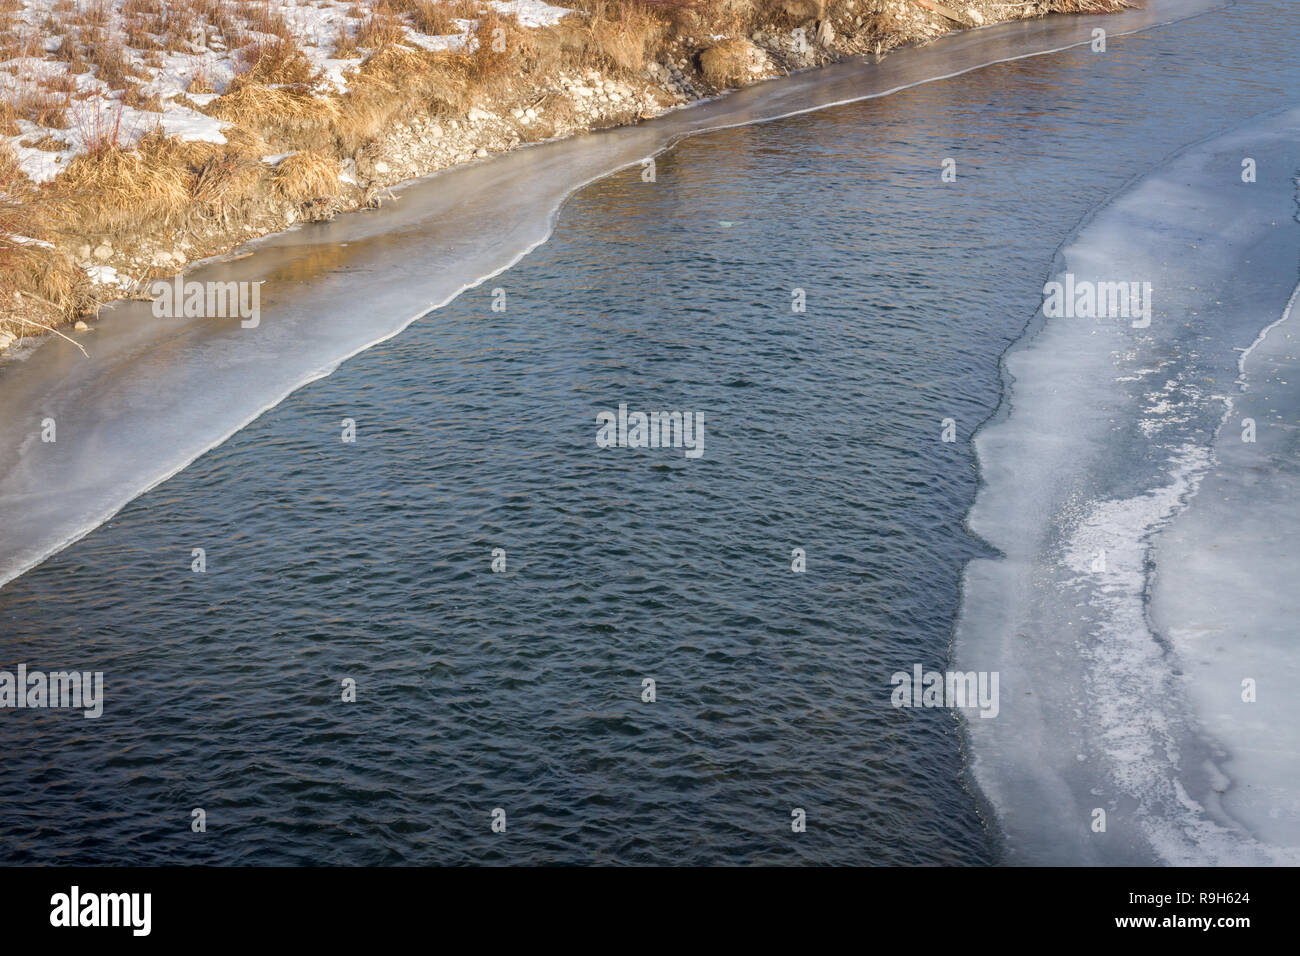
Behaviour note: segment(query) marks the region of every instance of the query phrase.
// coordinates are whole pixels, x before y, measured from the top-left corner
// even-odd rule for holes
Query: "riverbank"
[[[194,281],[267,280],[262,322],[152,317],[147,303],[125,303],[83,341],[92,359],[51,337],[5,368],[0,477],[1,568],[84,519],[173,472],[82,539],[0,589],[0,614],[20,662],[102,671],[114,680],[99,733],[69,740],[66,721],[16,724],[5,797],[16,862],[110,863],[143,851],[145,863],[390,862],[976,864],[1005,860],[998,816],[963,789],[960,727],[945,708],[893,708],[889,675],[916,665],[945,669],[964,560],[986,552],[961,526],[982,475],[971,466],[970,434],[1004,396],[998,361],[1037,305],[1053,256],[1097,208],[1181,150],[1295,96],[1287,7],[1259,0],[1119,39],[1120,33],[1191,8],[1177,0],[1115,17],[1105,58],[1085,46],[1096,19],[1050,18],[958,34],[871,65],[849,62],[740,91],[646,123],[551,143],[453,169],[398,190],[400,201],[256,242],[254,256],[195,268]],[[637,407],[704,410],[709,439],[704,457],[596,449],[594,412],[625,400]],[[1069,713],[1083,671],[1039,675],[980,651],[953,665],[1000,674],[1001,713],[975,726],[998,730],[1033,700]],[[1050,849],[1085,831],[1100,806],[1115,839],[1133,819],[1074,739],[1047,731],[1018,736],[1093,771],[1074,800],[1104,792],[1042,837]],[[1199,277],[1160,289],[1152,335],[1200,322],[1185,341],[1200,355],[1214,341],[1235,357],[1216,313],[1171,298],[1185,284],[1242,320],[1248,317]],[[1116,371],[1057,383],[1080,401],[1040,433],[1071,441],[1075,417],[1091,423]],[[180,801],[222,815],[221,841],[156,836]],[[1241,143],[1222,151],[1221,186],[1267,206],[1240,178]],[[1295,166],[1250,136],[1248,153],[1273,183]],[[332,708],[328,675],[356,676],[361,709]],[[1060,631],[1043,625],[1011,642],[1051,657]],[[1197,238],[1174,258],[1197,271],[1223,247]],[[1037,462],[1008,459],[1003,467],[1037,501]],[[1146,712],[1154,701],[1125,687],[1096,700]],[[497,805],[511,814],[510,846],[482,823]],[[288,821],[266,809],[284,793],[304,809]],[[1152,393],[1179,374],[1160,348]],[[1006,830],[1056,804],[1011,808]],[[431,807],[446,826],[395,825]],[[808,832],[789,834],[788,807],[807,810]],[[132,796],[105,814],[96,787]],[[636,163],[654,153],[659,179],[645,184]],[[657,679],[658,703],[640,701],[642,675]],[[789,313],[793,286],[807,291],[807,312]],[[793,547],[807,552],[807,574],[789,572]],[[58,443],[39,442],[44,417],[57,421]],[[956,419],[957,443],[940,440],[942,418]],[[957,185],[939,177],[946,156],[957,160]],[[493,547],[509,553],[505,572],[490,570]],[[1065,346],[1062,368],[1094,352]],[[344,417],[356,422],[356,443],[340,441]],[[1075,592],[1056,592],[1073,622]],[[904,88],[856,106],[849,97]],[[232,712],[231,686],[249,690]]]
[[[327,220],[344,211],[381,205],[396,184],[528,144],[639,122],[699,99],[801,69],[926,41],[958,29],[1058,12],[1109,12],[1128,5],[1121,0],[1047,0],[1037,3],[973,2],[949,6],[922,0],[725,0],[719,3],[583,0],[564,9],[534,0],[498,2],[407,0],[349,5],[329,0],[302,7],[204,0],[164,7],[149,0],[121,0],[84,7],[30,0],[5,9],[0,166],[0,350],[32,334],[89,319],[109,300],[144,297],[149,282],[303,221]]]

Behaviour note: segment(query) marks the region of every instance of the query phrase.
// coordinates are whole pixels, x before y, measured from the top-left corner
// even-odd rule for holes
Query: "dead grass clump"
[[[18,113],[11,101],[0,99],[0,135],[9,136],[17,136],[21,131],[17,124]]]
[[[447,6],[437,0],[395,0],[395,10],[409,14],[416,28],[427,35],[436,36],[445,36],[459,32],[454,24],[452,15]]]
[[[402,105],[393,86],[381,79],[362,73],[352,85],[346,99],[337,127],[339,148],[345,155],[352,155],[364,145],[376,139],[381,131],[401,112]]]
[[[211,83],[205,71],[200,67],[196,71],[187,86],[186,91],[193,94],[210,94],[216,92]]]
[[[621,70],[640,73],[648,61],[651,51],[662,39],[666,30],[666,24],[648,11],[645,5],[627,0],[618,0],[598,6],[591,16],[591,33],[594,50],[610,64]]]
[[[333,57],[337,59],[359,59],[362,55],[359,47],[344,25],[340,24],[335,40]]]
[[[0,241],[0,296],[7,300],[16,302],[15,293],[21,293],[24,299],[31,300],[26,305],[36,304],[66,323],[92,310],[99,304],[93,285],[83,271],[77,268],[66,253],[33,244],[16,245],[7,241]],[[20,322],[18,331],[37,333],[46,326],[35,326],[25,330]]]
[[[759,0],[714,0],[710,8],[710,34],[743,35],[749,33],[760,19]]]
[[[336,125],[339,149],[345,155],[354,155],[360,148],[377,138],[383,129],[396,119],[413,115],[448,116],[463,114],[470,106],[470,85],[467,75],[467,57],[413,50],[405,47],[388,47],[371,55],[350,79],[348,92],[344,97]]]
[[[749,67],[752,60],[753,49],[750,43],[742,38],[731,38],[705,50],[699,56],[700,69],[705,78],[717,88],[724,89],[740,85],[750,77]]]
[[[271,176],[259,157],[250,157],[241,149],[228,149],[221,153],[210,157],[198,167],[193,180],[192,202],[186,213],[186,224],[190,226],[200,222],[227,230],[237,228],[256,216],[271,194],[270,185]]]
[[[17,229],[23,201],[28,198],[28,184],[21,171],[16,155],[8,144],[0,144],[0,233],[11,234]]]
[[[389,5],[381,0],[373,9],[372,14],[359,27],[355,39],[356,45],[371,50],[381,50],[401,42],[404,36],[404,27],[402,22]]]
[[[293,32],[278,9],[274,8],[269,0],[265,0],[261,3],[245,3],[240,12],[249,30],[283,39],[289,39],[293,38]]]
[[[289,148],[318,148],[322,138],[329,138],[340,114],[337,102],[330,98],[314,96],[310,91],[300,88],[279,88],[252,82],[233,83],[234,89],[213,102],[208,109],[209,114],[249,131],[264,139]]]
[[[242,66],[239,78],[247,82],[284,85],[313,85],[320,74],[296,42],[290,39],[277,38],[272,40],[258,40],[249,44],[240,51]]]
[[[68,17],[69,22],[100,28],[106,28],[111,20],[112,8],[111,0],[92,0],[92,2],[84,4],[73,14]]]
[[[256,194],[263,175],[262,164],[236,151],[226,151],[207,160],[200,166],[194,178],[192,198],[195,203],[212,209],[228,206],[236,206]]]
[[[70,32],[63,35],[59,45],[51,54],[52,59],[67,63],[69,74],[74,75],[84,74],[91,69],[91,65],[85,57],[82,45],[78,43],[74,34]]]
[[[285,158],[274,169],[273,180],[276,193],[293,202],[301,203],[336,197],[340,191],[339,166],[337,162],[313,151],[299,151]]]
[[[241,126],[228,126],[223,129],[223,134],[226,140],[226,152],[248,158],[253,158],[258,160],[272,151],[269,143],[255,131]]]
[[[523,44],[523,30],[514,16],[507,17],[490,7],[480,15],[472,35],[476,42],[473,50],[466,55],[467,74],[479,82],[515,71],[518,65],[516,57]]]
[[[89,61],[94,68],[96,77],[114,90],[124,90],[129,79],[146,80],[150,78],[149,74],[134,65],[129,54],[121,40],[101,31],[89,43],[90,52]]]
[[[12,107],[16,115],[48,129],[67,129],[70,125],[66,111],[69,104],[69,96],[56,94],[41,87],[29,84],[22,88],[11,100]]]
[[[164,111],[163,101],[158,93],[145,94],[139,83],[130,83],[123,94],[122,103],[128,107],[144,111],[160,113]]]
[[[158,225],[176,221],[190,200],[190,160],[205,147],[212,149],[211,144],[183,144],[155,132],[143,138],[136,150],[117,146],[75,156],[58,180],[60,195],[56,201],[69,221],[76,222],[81,232],[92,235],[135,233],[139,224],[149,223],[148,232]]]
[[[429,67],[432,55],[424,51],[420,51],[404,46],[386,46],[376,50],[366,57],[361,72],[369,77],[381,80],[389,84],[396,90],[411,85],[421,85],[424,80],[422,73]]]

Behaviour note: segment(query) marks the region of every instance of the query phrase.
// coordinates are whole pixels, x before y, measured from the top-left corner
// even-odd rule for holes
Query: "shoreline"
[[[104,304],[123,299],[148,299],[151,282],[183,274],[196,263],[243,252],[250,244],[307,222],[327,221],[342,213],[378,208],[393,198],[393,190],[434,174],[521,148],[639,123],[759,82],[869,54],[879,63],[888,51],[999,23],[1034,20],[1058,12],[1119,12],[1126,0],[1047,0],[1035,6],[976,0],[957,9],[919,0],[841,0],[832,4],[784,0],[776,5],[745,7],[743,29],[702,38],[699,17],[656,29],[638,58],[620,64],[592,45],[600,38],[603,10],[576,9],[549,25],[523,27],[517,20],[483,18],[473,31],[487,42],[489,30],[504,30],[505,53],[493,56],[490,45],[459,53],[421,51],[412,36],[371,52],[348,77],[353,88],[343,95],[234,77],[225,93],[200,104],[179,89],[174,98],[221,122],[224,145],[146,134],[134,145],[71,157],[64,172],[47,182],[11,188],[20,227],[0,231],[0,352],[23,339],[73,325],[86,332]],[[401,101],[393,77],[423,71],[431,108],[394,117],[362,137],[351,127],[374,86],[384,110]],[[521,64],[533,65],[529,76],[505,74]],[[169,190],[168,197],[154,205],[150,190]]]
[[[789,77],[778,84],[758,84],[662,117],[656,122],[615,128],[505,153],[494,162],[459,166],[401,185],[402,201],[365,215],[348,215],[250,241],[251,254],[215,257],[197,265],[191,277],[213,281],[272,281],[263,292],[272,321],[244,330],[237,320],[196,317],[159,321],[144,302],[116,302],[110,321],[79,335],[96,357],[88,363],[77,342],[43,335],[0,359],[0,376],[8,401],[8,414],[0,417],[0,446],[21,450],[0,474],[0,519],[9,531],[0,561],[0,587],[89,533],[142,493],[147,492],[308,383],[328,374],[343,361],[397,334],[427,312],[505,271],[548,238],[564,200],[578,188],[666,149],[682,137],[710,130],[767,121],[885,95],[1001,62],[1042,55],[1089,42],[1091,17],[1024,20],[951,35],[931,46],[914,48],[877,64],[846,62]],[[139,448],[88,449],[64,442],[42,446],[45,455],[28,455],[45,415],[83,432],[107,428],[132,437]],[[1132,33],[1219,6],[1207,0],[1189,14],[1183,5],[1153,0],[1143,9],[1104,19]],[[156,395],[187,395],[199,377],[206,381],[205,405],[184,401],[174,409],[157,407]],[[526,209],[504,200],[520,181],[532,184],[532,202]],[[456,224],[468,221],[493,222],[493,234],[466,234]],[[135,371],[130,381],[112,377],[122,367]],[[159,354],[159,348],[184,357],[182,362]],[[446,189],[446,177],[456,177],[459,188]],[[95,474],[95,481],[77,482],[79,474]]]
[[[1154,170],[1148,170],[1148,173],[1143,174],[1143,176],[1137,177],[1120,193],[1110,196],[1106,201],[1105,205],[1097,209],[1096,213],[1101,213],[1124,197],[1136,184],[1145,181],[1143,180],[1151,177],[1153,172],[1164,172],[1164,166],[1159,166]],[[577,190],[582,188],[581,184],[570,189],[556,205],[555,211],[551,213],[550,220],[551,228],[554,228],[555,221],[559,219],[560,214],[559,210],[562,203]],[[1058,249],[1058,251],[1078,241],[1079,233],[1083,232],[1084,226],[1086,226],[1092,221],[1092,217],[1089,217],[1089,220],[1085,221],[1083,225],[1067,238]],[[299,234],[303,236],[302,242],[297,243],[300,246],[306,246],[311,245],[311,241],[309,241],[309,234],[317,231],[314,225],[306,229],[298,230]],[[985,800],[984,783],[980,783],[979,786],[971,787],[975,792],[976,797],[980,800],[980,805],[984,806]],[[1008,377],[1008,381],[1004,381],[1004,397],[1002,397],[1002,402],[1006,403],[1010,403],[1011,399],[1011,393],[1010,395],[1011,385]],[[359,232],[344,233],[333,238],[337,239],[345,237],[351,237],[353,238],[360,237],[361,233],[368,232],[364,225]],[[1255,346],[1262,341],[1265,341],[1268,330],[1265,330],[1259,334],[1251,345],[1251,349],[1255,349]],[[974,770],[974,762],[972,762],[968,753],[966,759],[970,761],[966,763],[967,771],[968,769],[975,780],[978,780],[978,775],[975,775]],[[1247,350],[1240,355],[1238,361],[1244,375],[1245,368],[1244,370],[1245,359],[1251,350]],[[429,182],[433,182],[433,178],[429,181],[424,183],[409,183],[408,188],[419,192],[421,185],[429,185]],[[48,342],[47,345],[52,347],[46,351],[53,349],[68,351],[65,347],[56,342]],[[273,245],[278,241],[285,241],[285,235],[281,235],[281,237],[268,237],[265,242],[267,242]],[[471,285],[463,286],[463,290],[476,285],[481,285],[489,276],[484,276]],[[382,232],[381,225],[377,225],[372,222],[373,229],[369,231],[376,234]],[[667,146],[663,146],[664,150],[667,150],[673,146],[676,142],[680,142],[680,138],[673,140],[669,140]],[[409,222],[415,222],[419,221],[419,215],[411,214],[413,215],[408,215],[407,220]],[[1008,353],[1016,347],[1027,345],[1027,342],[1018,341],[1011,349]],[[380,216],[386,216],[388,212],[393,212],[394,207],[387,207],[385,213],[380,213]],[[525,250],[516,257],[515,261],[519,261],[520,258],[527,254],[529,250]],[[692,135],[694,131],[685,131],[685,133],[679,133],[680,137],[686,137],[686,135]],[[499,274],[511,266],[507,265],[494,274]],[[1273,328],[1283,321],[1280,319],[1268,328]],[[996,813],[995,818],[1001,821],[1002,813]],[[239,333],[231,329],[231,334],[237,337]],[[975,666],[984,666],[982,663],[970,662]],[[722,129],[722,126],[717,126],[715,127],[708,127],[708,129]],[[963,735],[963,743],[965,743],[970,738]],[[366,219],[368,217],[354,217],[355,220]],[[1048,274],[1053,274],[1057,271],[1053,264],[1053,272]],[[412,321],[416,319],[420,315],[412,316]],[[399,334],[400,329],[390,334]],[[270,254],[274,255],[274,248],[271,249]],[[374,217],[369,217],[369,219],[378,219],[378,216]],[[1178,152],[1180,153],[1175,153],[1175,156],[1180,155],[1183,151]],[[1292,299],[1293,301],[1296,293],[1292,293]],[[1207,143],[1211,141],[1207,139],[1202,141]],[[406,191],[407,187],[403,187],[403,193]],[[301,328],[308,328],[310,327],[305,325]],[[338,362],[340,362],[347,359],[339,359]],[[693,130],[696,131],[706,131],[702,129],[700,130]],[[999,821],[997,826],[1002,826]],[[1191,147],[1187,147],[1187,150],[1191,150]],[[541,242],[545,242],[545,238],[543,238]],[[453,296],[460,293],[452,293]],[[981,722],[975,722],[977,726]],[[1243,338],[1243,342],[1248,340]],[[971,750],[975,750],[975,748],[970,748]],[[523,153],[527,151],[519,151]],[[335,362],[335,366],[339,363]],[[252,417],[256,419],[256,415]],[[966,587],[964,583],[962,587]],[[1004,354],[1004,359],[1007,357]],[[982,484],[983,482],[983,475],[982,477]]]
[[[1294,187],[1286,175],[1270,177],[1244,196],[1222,181],[1215,160],[1245,151],[1289,170],[1297,109],[1281,106],[1181,148],[1100,206],[1060,248],[1048,275],[1157,275],[1171,248],[1198,250],[1162,280],[1167,297],[1149,327],[1094,327],[1036,316],[1003,358],[1004,401],[973,438],[981,485],[966,519],[967,530],[999,554],[967,564],[953,640],[953,658],[969,666],[1016,667],[1033,694],[1007,704],[998,726],[963,720],[973,780],[1003,826],[1010,862],[1035,865],[1255,865],[1294,862],[1295,814],[1273,805],[1271,819],[1260,812],[1256,792],[1281,793],[1285,767],[1253,759],[1261,743],[1251,718],[1232,713],[1237,675],[1273,674],[1289,665],[1277,638],[1280,590],[1241,596],[1238,582],[1263,576],[1246,559],[1263,535],[1244,536],[1220,486],[1289,478],[1255,476],[1260,461],[1225,421],[1245,394],[1244,360],[1256,346],[1279,348],[1269,332],[1286,322],[1295,296],[1294,235],[1277,232],[1277,199],[1293,204]],[[1195,351],[1169,359],[1185,321],[1202,332]],[[1229,214],[1238,231],[1210,244],[1201,239]],[[1290,726],[1283,701],[1274,700],[1273,724]],[[1072,415],[1068,440],[1054,426],[1068,406]],[[1088,829],[1097,808],[1105,811],[1108,830]],[[1215,300],[1235,302],[1231,319],[1214,311]],[[1284,512],[1275,509],[1255,520],[1274,528]],[[1269,405],[1294,407],[1294,394],[1270,396]],[[1275,430],[1260,447],[1283,440]],[[1116,436],[1114,422],[1133,423]]]

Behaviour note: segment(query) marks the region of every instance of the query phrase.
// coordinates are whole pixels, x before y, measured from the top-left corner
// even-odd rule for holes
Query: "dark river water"
[[[877,100],[694,137],[658,158],[654,183],[629,168],[571,197],[551,239],[518,264],[300,390],[86,537],[0,590],[0,665],[104,672],[104,716],[62,710],[0,712],[0,859],[13,863],[159,864],[718,863],[984,864],[1000,860],[1000,831],[964,770],[962,725],[950,710],[891,707],[891,673],[947,665],[964,563],[989,551],[962,526],[979,484],[970,438],[1003,397],[998,359],[1026,330],[1056,249],[1100,205],[1178,149],[1297,99],[1297,5],[1256,1],[1108,43],[1000,65]],[[705,449],[597,447],[596,414],[620,407],[702,414]],[[794,809],[806,811],[807,832],[791,832]],[[206,811],[206,833],[192,832],[193,809]],[[493,809],[505,810],[506,832],[493,832]]]

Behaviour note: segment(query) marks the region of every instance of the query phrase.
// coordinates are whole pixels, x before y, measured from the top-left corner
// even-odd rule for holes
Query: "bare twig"
[[[87,359],[89,355],[80,343],[54,328],[35,321],[25,317],[19,316],[19,320],[25,325],[32,325],[54,334],[66,340],[78,348]],[[52,307],[58,308],[51,303],[41,297],[28,292],[20,292],[19,294],[35,299]]]

